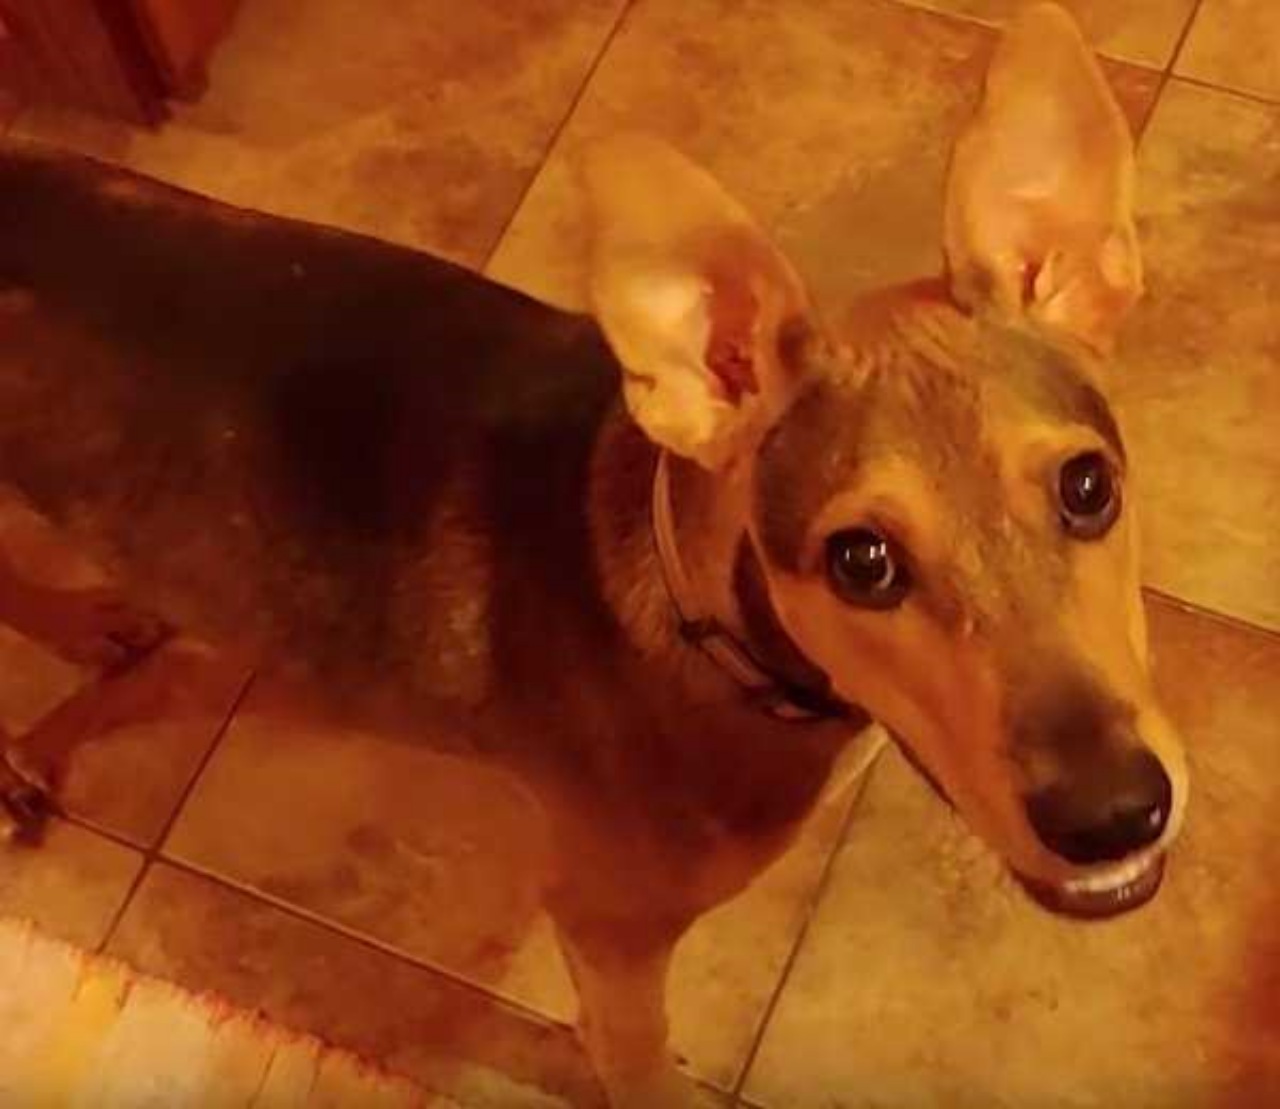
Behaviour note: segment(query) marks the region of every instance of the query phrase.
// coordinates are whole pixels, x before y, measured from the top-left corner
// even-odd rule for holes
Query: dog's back
[[[449,662],[475,653],[463,615],[480,603],[476,588],[519,590],[519,601],[494,607],[509,616],[555,605],[555,621],[594,610],[583,513],[587,455],[616,391],[616,368],[593,322],[553,311],[443,261],[360,237],[246,213],[81,160],[16,146],[0,161],[0,474],[185,626],[301,660],[333,684],[355,687],[403,669],[427,666],[432,693],[482,695],[475,670]],[[509,536],[513,548],[497,559],[483,536]]]

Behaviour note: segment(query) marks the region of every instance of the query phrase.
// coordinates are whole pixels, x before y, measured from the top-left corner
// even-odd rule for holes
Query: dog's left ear
[[[767,425],[785,403],[798,372],[795,338],[809,333],[809,306],[799,278],[742,208],[707,174],[661,141],[640,135],[625,135],[588,146],[579,164],[591,222],[592,251],[589,266],[589,294],[593,310],[624,370],[624,395],[631,414],[652,441],[711,470],[721,467],[752,434]]]
[[[1109,350],[1125,314],[1142,292],[1142,267],[1132,215],[1133,149],[1129,129],[1096,60],[1070,16],[1055,3],[1031,4],[1009,27],[991,64],[980,109],[955,148],[948,185],[945,244],[954,297],[967,309],[995,308],[1071,334],[1101,352]]]

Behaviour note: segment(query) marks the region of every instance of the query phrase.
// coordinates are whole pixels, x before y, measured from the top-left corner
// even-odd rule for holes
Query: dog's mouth
[[[1163,850],[1149,851],[1079,877],[1054,883],[1028,877],[1012,870],[1021,886],[1038,905],[1058,915],[1079,920],[1105,920],[1133,911],[1147,904],[1159,891],[1164,877],[1165,857]],[[904,742],[898,740],[898,747],[944,803],[953,808],[954,804],[946,791]]]
[[[1015,874],[1022,886],[1037,903],[1054,913],[1076,919],[1091,920],[1110,919],[1141,907],[1153,898],[1161,886],[1165,868],[1164,851],[1152,851],[1078,878],[1069,879],[1059,883],[1050,883]]]

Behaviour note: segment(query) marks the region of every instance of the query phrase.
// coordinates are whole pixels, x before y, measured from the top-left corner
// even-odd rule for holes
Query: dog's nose
[[[1118,860],[1157,841],[1165,829],[1172,806],[1172,785],[1160,761],[1146,748],[1129,748],[1121,755],[1092,766],[1088,771],[1056,784],[1027,798],[1026,807],[1030,822],[1043,844],[1056,854],[1074,864],[1085,865]]]

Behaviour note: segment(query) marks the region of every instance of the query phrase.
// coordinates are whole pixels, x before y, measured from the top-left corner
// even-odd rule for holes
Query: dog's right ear
[[[624,396],[633,417],[653,442],[713,470],[723,465],[754,430],[761,430],[783,405],[798,372],[790,339],[808,331],[809,308],[800,280],[743,209],[712,178],[666,144],[644,136],[628,135],[597,142],[585,150],[580,166],[591,222],[589,293],[593,311],[624,371]]]

